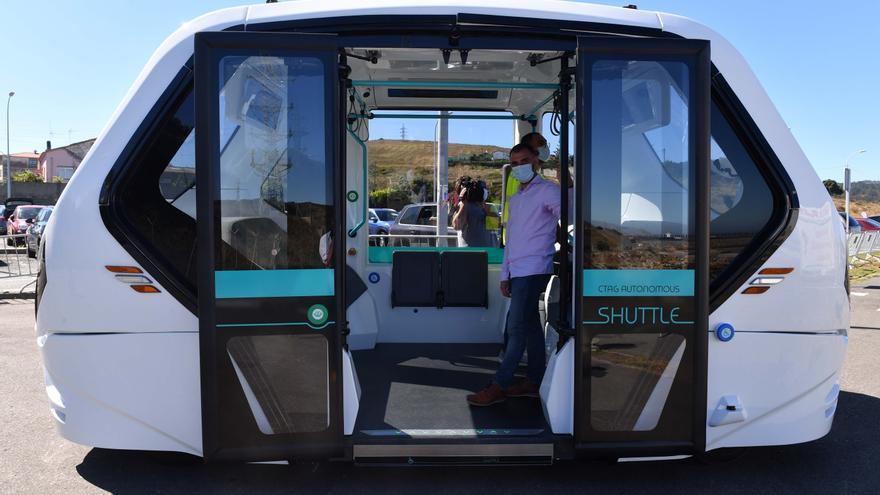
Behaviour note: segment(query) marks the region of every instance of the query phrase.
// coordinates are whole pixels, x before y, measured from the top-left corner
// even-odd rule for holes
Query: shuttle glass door
[[[575,437],[579,449],[612,447],[642,452],[679,453],[704,449],[707,298],[709,119],[709,42],[691,40],[586,38],[579,41],[577,81],[578,174],[577,225],[576,294],[582,294],[578,309]]]
[[[204,455],[208,458],[250,460],[337,456],[341,454],[341,324],[341,270],[337,270],[340,208],[337,166],[339,126],[338,63],[334,39],[328,36],[229,32],[196,34],[195,55],[198,225],[199,295]]]

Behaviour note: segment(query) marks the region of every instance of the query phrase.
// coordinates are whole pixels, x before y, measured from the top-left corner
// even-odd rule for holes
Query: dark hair
[[[543,136],[538,132],[530,132],[530,133],[523,135],[520,140],[520,144],[529,144],[533,138],[537,136],[543,138]]]
[[[480,179],[472,179],[468,176],[464,176],[459,179],[461,183],[459,189],[463,188],[467,190],[461,198],[463,201],[482,202],[484,192],[487,188],[485,182]]]
[[[537,157],[538,153],[531,145],[527,144],[521,142],[513,147],[510,151],[510,155],[523,151],[528,151],[532,155]]]

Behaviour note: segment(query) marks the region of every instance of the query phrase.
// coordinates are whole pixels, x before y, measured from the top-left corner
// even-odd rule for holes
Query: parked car
[[[388,208],[369,208],[369,234],[372,236],[386,236],[390,233],[391,227],[399,215],[396,210]],[[384,246],[388,243],[386,238],[370,238],[370,244],[374,245]]]
[[[862,232],[862,226],[856,220],[854,216],[849,216],[849,232],[852,234],[857,234]],[[841,212],[839,212],[841,218],[845,225],[846,220],[846,216]]]
[[[20,198],[12,197],[4,201],[4,202],[0,207],[0,235],[7,235],[7,213],[11,213],[16,206],[32,204],[33,200],[29,198],[18,197]]]
[[[866,231],[876,231],[880,230],[880,222],[877,221],[870,218],[864,218],[854,217],[855,221],[861,226],[863,232]]]
[[[395,223],[390,226],[390,233],[394,235],[429,236],[436,234],[437,216],[437,206],[433,203],[420,203],[407,205],[403,208],[397,218]],[[402,238],[393,239],[392,244],[403,246],[415,245],[420,246],[437,246],[436,239],[428,237],[414,237],[410,239]],[[451,227],[452,215],[448,215],[448,235],[457,236],[457,231]],[[447,246],[457,246],[457,241],[455,237],[448,237]]]
[[[4,200],[4,205],[8,211],[14,210],[14,208],[18,206],[31,205],[33,204],[33,199],[24,197],[12,197]]]
[[[40,210],[37,216],[30,226],[27,230],[26,242],[27,246],[27,253],[30,258],[35,258],[42,238],[42,234],[54,208],[51,206],[47,206]]]
[[[46,205],[32,205],[27,205],[16,206],[12,213],[7,220],[7,234],[11,236],[25,234],[29,225],[37,216],[39,212]],[[17,245],[24,244],[24,240],[20,238],[17,239],[7,238],[7,245]]]

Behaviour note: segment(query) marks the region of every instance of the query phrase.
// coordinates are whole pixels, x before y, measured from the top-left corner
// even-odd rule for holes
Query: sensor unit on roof
[[[472,99],[497,99],[498,95],[498,90],[478,90],[456,89],[420,89],[398,88],[388,88],[388,98],[437,98]]]

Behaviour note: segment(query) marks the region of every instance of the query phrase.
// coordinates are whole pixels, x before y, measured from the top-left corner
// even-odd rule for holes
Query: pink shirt
[[[507,239],[501,273],[501,280],[532,275],[553,273],[553,259],[555,252],[556,233],[561,210],[559,186],[537,175],[524,190],[521,189],[509,199],[509,217],[507,223]]]

